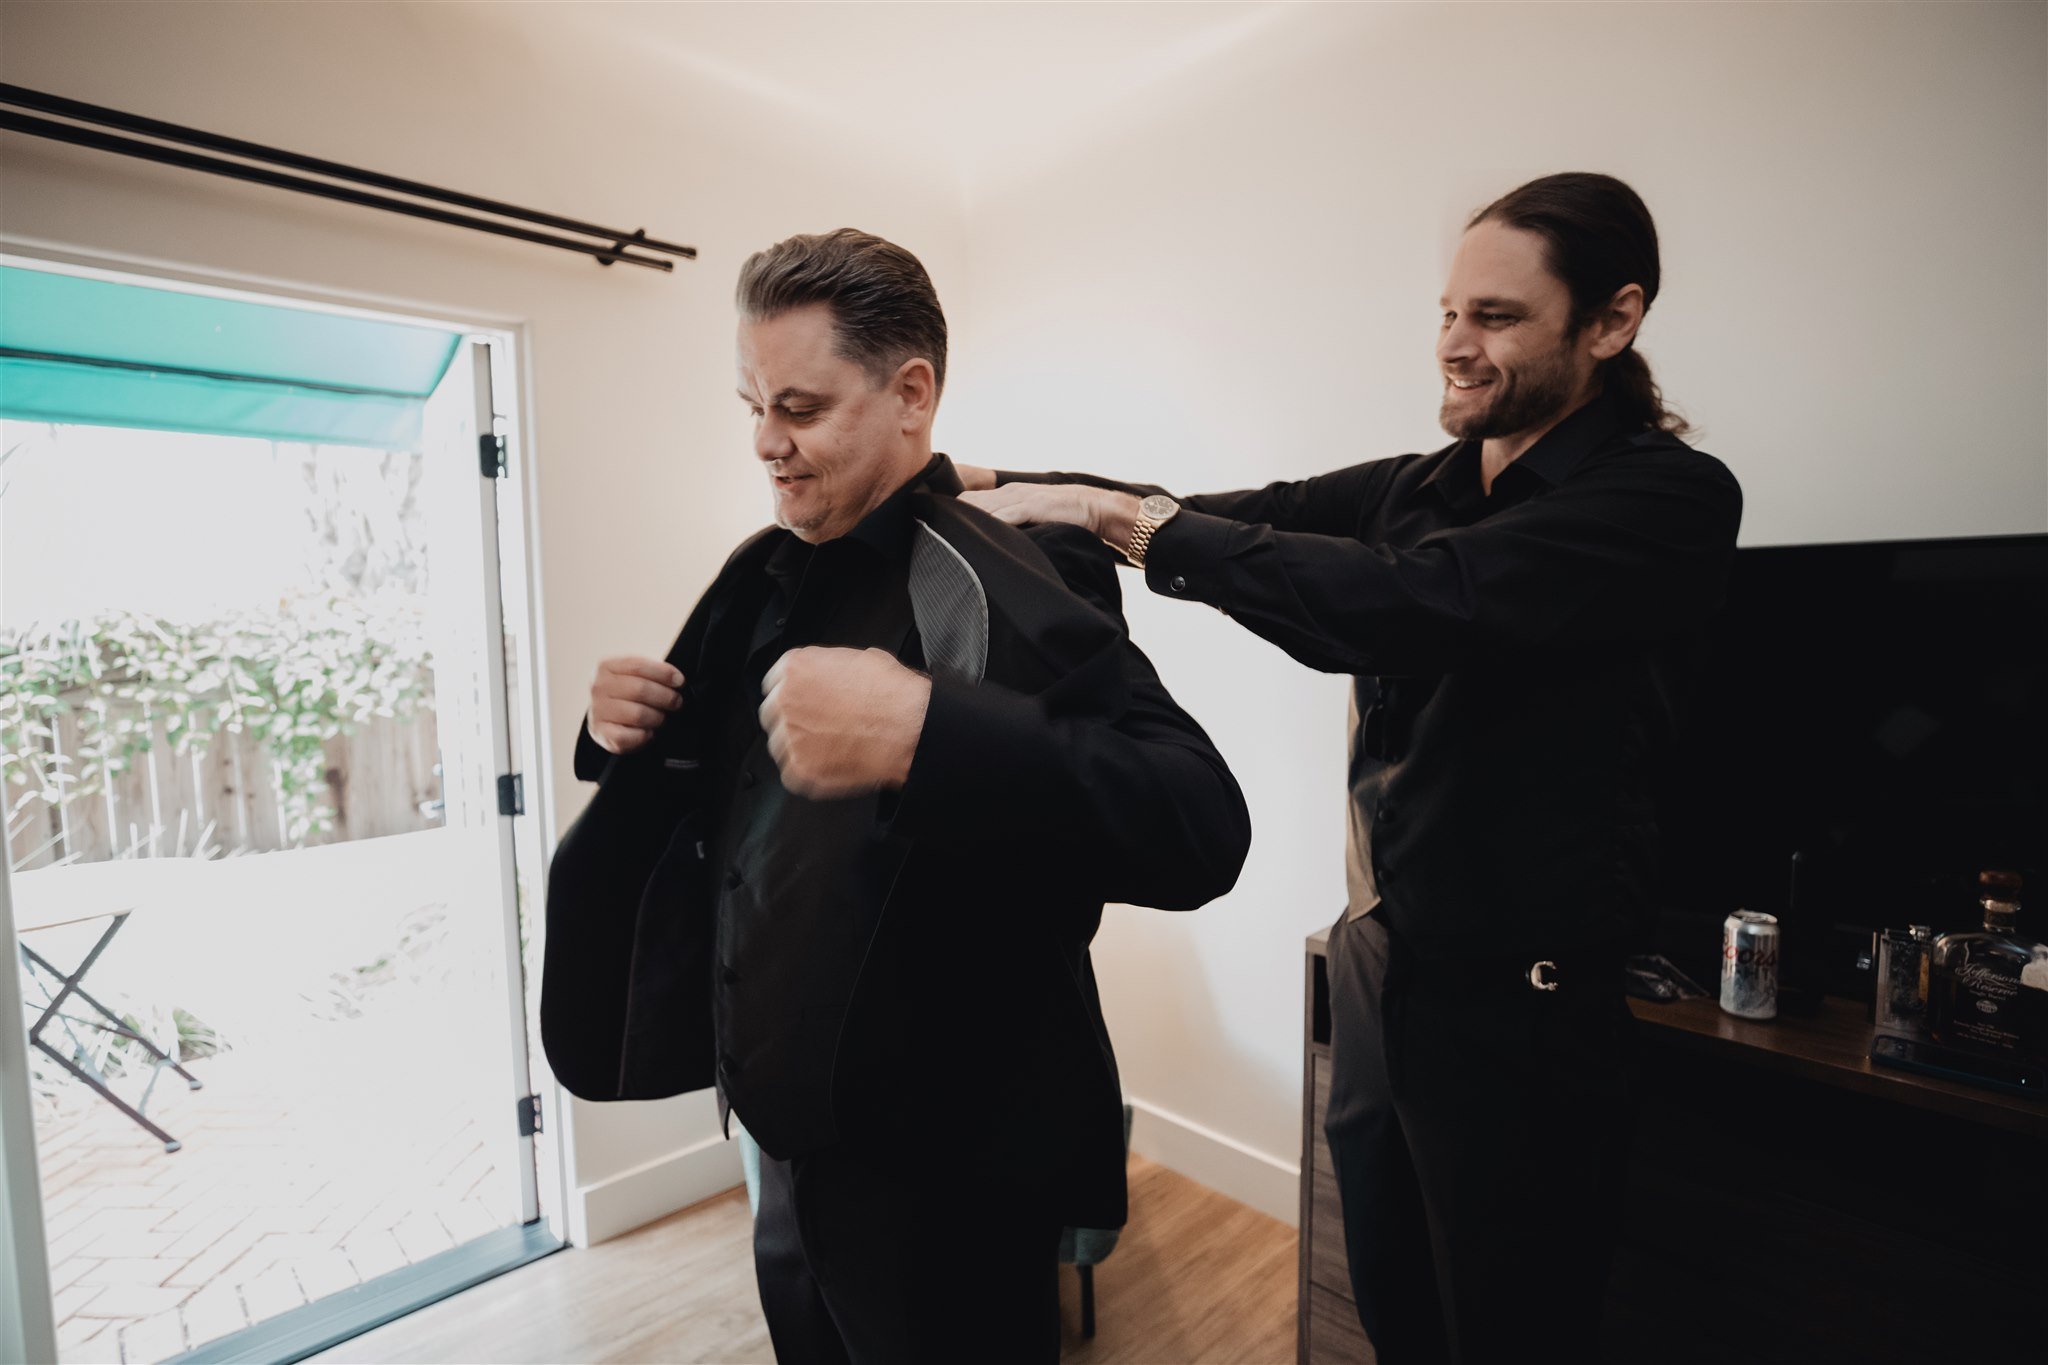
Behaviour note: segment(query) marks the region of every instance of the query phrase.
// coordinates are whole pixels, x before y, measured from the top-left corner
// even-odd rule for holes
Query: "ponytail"
[[[1645,358],[1632,345],[1601,365],[1603,392],[1618,409],[1630,425],[1658,431],[1676,437],[1684,437],[1693,429],[1683,416],[1669,408]]]

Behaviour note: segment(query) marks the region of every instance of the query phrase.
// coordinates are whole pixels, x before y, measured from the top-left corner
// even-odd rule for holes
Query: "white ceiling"
[[[1247,3],[945,3],[668,4],[664,3],[496,4],[485,11],[540,36],[573,37],[586,52],[593,47],[718,82],[837,126],[900,139],[910,129],[929,139],[925,146],[967,195],[997,177],[1058,157],[1062,149],[1092,136],[1109,114],[1229,59],[1233,53],[1312,6]]]

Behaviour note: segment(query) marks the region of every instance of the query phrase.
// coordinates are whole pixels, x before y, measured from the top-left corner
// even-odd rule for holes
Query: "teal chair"
[[[1082,1336],[1092,1338],[1095,1332],[1093,1269],[1111,1254],[1119,1241],[1119,1229],[1068,1228],[1063,1231],[1058,1252],[1058,1262],[1075,1265],[1079,1277],[1081,1294]],[[757,1145],[735,1117],[733,1128],[740,1151],[751,1212],[758,1213],[761,1153]],[[1130,1104],[1123,1105],[1123,1132],[1125,1149],[1128,1154],[1133,1112]]]

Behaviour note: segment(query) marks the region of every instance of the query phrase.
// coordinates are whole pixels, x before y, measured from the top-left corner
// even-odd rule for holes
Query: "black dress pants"
[[[1381,1365],[1596,1360],[1599,1318],[1625,1182],[1633,1028],[1615,958],[1582,958],[1552,992],[1534,989],[1513,963],[1477,958],[1443,963],[1420,960],[1373,915],[1337,924],[1330,937],[1332,1081],[1326,1128],[1341,1197],[1351,1280],[1360,1316]]]
[[[758,1288],[779,1365],[911,1365],[916,1362],[1026,1362],[1051,1365],[1059,1359],[1058,1245],[1062,1227],[1046,1218],[1046,1206],[1000,1159],[911,1165],[895,1155],[864,1154],[843,1145],[783,1162],[763,1154],[754,1246]]]

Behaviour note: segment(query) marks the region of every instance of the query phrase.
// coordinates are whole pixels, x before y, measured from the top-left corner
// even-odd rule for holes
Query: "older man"
[[[946,372],[946,322],[917,258],[879,237],[843,230],[789,239],[750,258],[739,279],[739,378],[778,524],[737,549],[663,660],[622,657],[600,665],[575,765],[600,787],[552,865],[541,1022],[549,1059],[571,1092],[590,1099],[651,1098],[714,1084],[765,1153],[754,1246],[761,1297],[778,1358],[787,1361],[1055,1360],[1058,1354],[1056,1244],[1062,1225],[1120,1226],[1125,1210],[1120,1092],[1087,952],[1105,900],[1192,909],[1232,886],[1249,846],[1249,820],[1231,772],[1124,634],[1113,566],[1098,541],[1069,527],[1027,535],[955,500],[960,484],[929,435]]]

